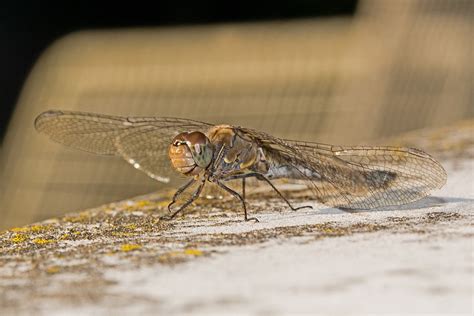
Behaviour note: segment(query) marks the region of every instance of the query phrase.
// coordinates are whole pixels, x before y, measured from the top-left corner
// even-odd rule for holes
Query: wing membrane
[[[171,140],[174,135],[170,137],[164,137],[162,129],[157,129],[153,126],[145,125],[135,129],[117,137],[115,143],[117,150],[123,158],[137,169],[141,170],[154,179],[158,181],[168,183],[172,178],[180,176],[172,167],[169,159],[167,155],[167,150]]]
[[[116,155],[122,157],[136,168],[146,173],[151,177],[159,181],[168,182],[171,176],[175,174],[169,164],[167,156],[167,149],[173,137],[180,132],[197,130],[205,132],[211,125],[207,123],[184,119],[161,117],[126,117],[69,111],[53,111],[41,113],[35,121],[35,126],[38,131],[47,135],[53,140],[73,148],[88,152],[105,155]]]
[[[335,193],[331,198],[334,206],[353,208],[375,208],[384,206],[405,204],[420,199],[429,194],[432,190],[440,188],[445,184],[447,176],[442,166],[432,157],[423,151],[412,148],[375,146],[377,147],[364,146],[346,147],[294,141],[288,141],[291,145],[306,155],[315,169],[321,174],[322,182],[319,186],[323,186],[326,181]],[[346,195],[345,201],[338,198],[339,194]]]

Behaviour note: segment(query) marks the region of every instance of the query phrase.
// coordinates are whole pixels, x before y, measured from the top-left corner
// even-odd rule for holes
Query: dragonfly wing
[[[207,123],[184,119],[155,117],[127,117],[104,115],[100,114],[68,111],[53,111],[41,113],[35,121],[35,126],[38,131],[47,135],[53,140],[73,148],[88,152],[105,155],[116,155],[122,157],[136,168],[144,172],[151,177],[159,181],[168,182],[172,175],[177,175],[172,169],[167,156],[167,149],[173,137],[183,131],[200,131],[205,132],[211,125]]]
[[[314,184],[322,191],[326,192],[327,204],[339,207],[356,209],[373,208],[404,204],[418,200],[428,195],[432,190],[440,188],[446,183],[447,175],[441,164],[428,154],[418,149],[398,147],[342,146],[336,146],[314,143],[294,141],[287,141],[289,145],[294,147],[309,160],[312,167],[321,175],[321,180]]]
[[[38,132],[46,134],[53,140],[64,145],[87,152],[105,155],[117,155],[117,150],[114,144],[115,138],[129,129],[128,123],[126,117],[111,116],[98,114],[88,113],[51,110],[40,114],[35,121],[35,127]]]
[[[177,133],[173,133],[169,135],[159,128],[153,125],[143,125],[120,135],[115,140],[115,147],[120,155],[135,168],[144,172],[149,176],[154,179],[161,182],[167,183],[174,178],[183,178],[184,176],[174,170],[168,157],[168,147],[172,139]]]

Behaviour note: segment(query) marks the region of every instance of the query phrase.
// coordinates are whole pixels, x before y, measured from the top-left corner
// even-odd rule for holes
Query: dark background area
[[[266,1],[254,2],[236,1],[232,2],[218,1],[155,1],[147,5],[137,2],[127,2],[126,4],[98,2],[82,2],[72,3],[68,1],[50,3],[43,1],[7,1],[0,3],[0,103],[0,144],[23,84],[31,68],[44,49],[61,36],[71,32],[84,29],[110,28],[144,26],[184,25],[281,19],[289,19],[309,17],[322,17],[354,14],[358,0],[340,0],[336,1],[318,0],[295,0],[293,1]]]

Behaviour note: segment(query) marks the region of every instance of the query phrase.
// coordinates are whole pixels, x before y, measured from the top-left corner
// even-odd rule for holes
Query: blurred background
[[[43,3],[4,4],[1,17],[0,79],[2,84],[0,91],[0,229],[33,222],[65,213],[167,188],[127,165],[121,158],[95,156],[63,147],[36,133],[32,123],[38,114],[48,109],[76,110],[130,116],[174,116],[201,120],[213,123],[230,123],[259,129],[281,137],[341,144],[369,144],[417,129],[446,126],[474,116],[472,36],[473,24],[473,0],[387,0],[301,1],[245,3],[163,1],[148,7],[131,4],[126,7],[93,4],[48,6]]]

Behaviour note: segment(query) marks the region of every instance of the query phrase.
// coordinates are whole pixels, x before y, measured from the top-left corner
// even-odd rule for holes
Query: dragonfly
[[[283,139],[258,130],[226,124],[216,125],[189,119],[168,117],[127,117],[72,111],[51,110],[41,113],[35,120],[35,127],[38,132],[48,135],[52,140],[76,149],[101,155],[119,156],[136,168],[159,182],[170,182],[178,173],[188,180],[177,190],[168,206],[169,215],[165,219],[173,219],[199,197],[206,183],[213,183],[239,200],[242,205],[245,221],[259,219],[248,216],[245,194],[246,179],[253,178],[269,185],[276,193],[293,210],[313,207],[309,206],[294,207],[272,181],[282,178],[289,182],[304,183],[316,201],[325,205],[342,209],[374,209],[410,203],[429,195],[431,191],[441,188],[446,182],[447,174],[441,164],[428,154],[416,148],[381,146],[338,146],[312,142]],[[232,180],[243,181],[241,194],[228,186],[228,182]],[[193,186],[196,187],[184,203],[179,197]],[[180,207],[173,207],[178,201],[182,202]]]

